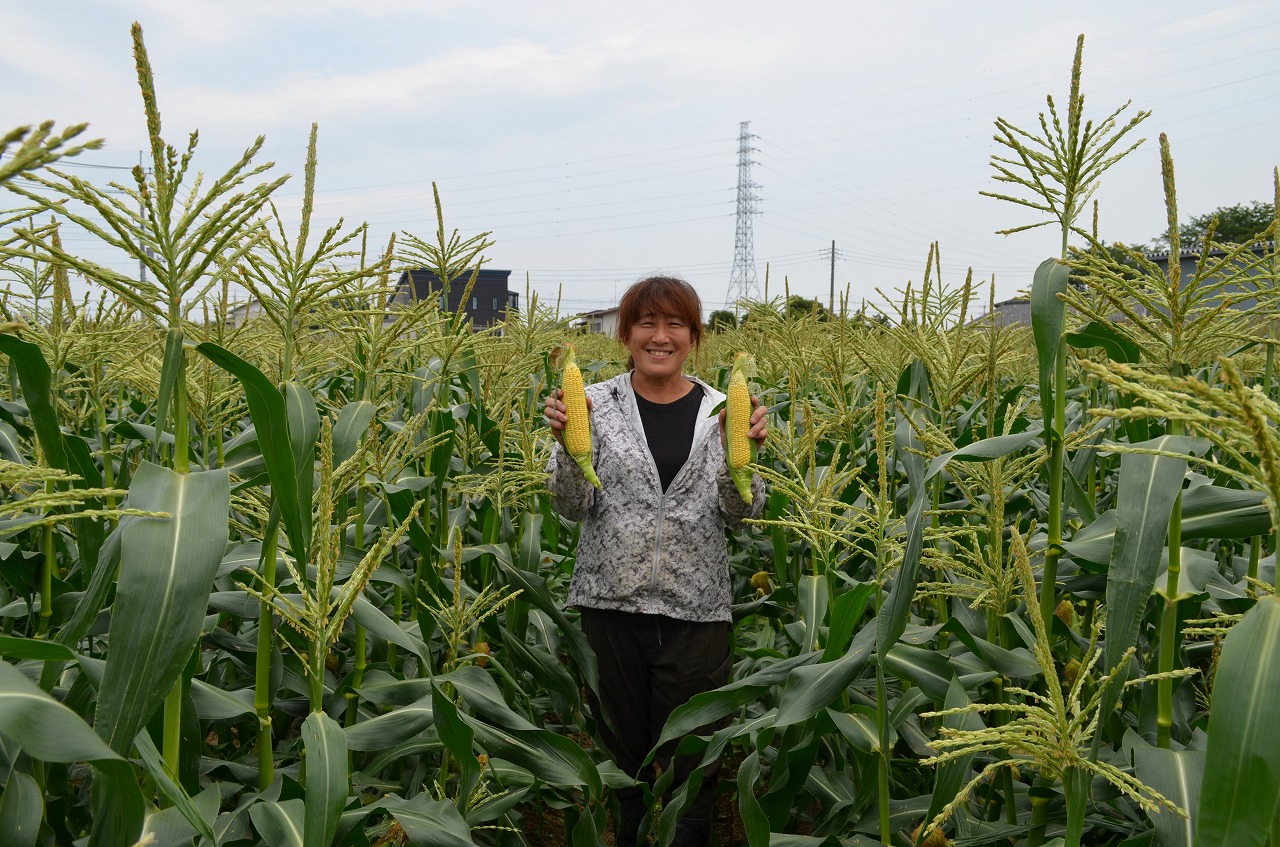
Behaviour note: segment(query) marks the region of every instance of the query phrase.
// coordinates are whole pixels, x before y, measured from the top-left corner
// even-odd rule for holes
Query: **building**
[[[619,315],[619,307],[613,307],[606,309],[596,310],[579,314],[574,318],[573,327],[580,328],[592,333],[604,333],[612,336],[617,334]]]
[[[1224,289],[1224,293],[1230,294],[1255,290],[1256,283],[1245,279],[1257,276],[1264,272],[1257,261],[1274,248],[1273,244],[1259,242],[1243,253],[1241,260],[1236,266],[1226,269],[1229,278],[1238,275],[1240,282],[1233,280]],[[1180,278],[1184,286],[1196,273],[1197,267],[1203,263],[1210,267],[1227,255],[1227,251],[1216,246],[1206,253],[1201,245],[1180,250]],[[1160,267],[1161,271],[1167,274],[1170,261],[1170,252],[1151,253],[1146,256]],[[1257,298],[1249,298],[1233,304],[1233,308],[1246,311],[1257,307]],[[1215,298],[1208,298],[1201,307],[1210,308],[1220,302]]]
[[[234,328],[240,327],[252,319],[260,317],[265,313],[256,298],[230,307],[227,312],[226,323]]]
[[[519,310],[518,293],[508,289],[509,270],[481,269],[465,304],[461,301],[470,279],[470,272],[464,272],[450,283],[446,300],[444,286],[436,273],[424,268],[402,271],[390,304],[407,304],[413,301],[437,298],[442,310],[452,312],[463,310],[476,328],[487,328],[506,319],[508,312]]]
[[[998,327],[1025,326],[1031,326],[1031,307],[1029,298],[1012,298],[995,304],[991,314],[994,320],[994,325]]]

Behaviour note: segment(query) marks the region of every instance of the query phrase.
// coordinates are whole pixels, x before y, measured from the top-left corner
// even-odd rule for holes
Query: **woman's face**
[[[679,376],[682,372],[683,366],[692,349],[691,327],[682,319],[659,313],[644,313],[631,328],[626,344],[634,361],[636,371],[650,379],[659,381]]]

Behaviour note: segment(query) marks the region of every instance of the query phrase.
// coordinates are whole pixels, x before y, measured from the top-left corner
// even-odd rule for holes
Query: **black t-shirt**
[[[695,382],[692,388],[684,397],[670,403],[654,403],[637,394],[635,396],[650,452],[655,461],[664,493],[689,456],[704,389]]]

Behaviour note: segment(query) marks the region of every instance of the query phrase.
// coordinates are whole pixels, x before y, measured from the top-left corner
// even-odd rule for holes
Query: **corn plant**
[[[88,124],[77,124],[66,128],[60,133],[54,133],[54,121],[47,121],[37,126],[20,126],[10,131],[0,138],[0,183],[5,183],[20,175],[47,167],[61,158],[74,156],[86,150],[100,149],[104,142],[101,138],[74,145],[68,145],[88,128]],[[9,146],[19,144],[17,150],[9,153]]]
[[[1010,153],[991,157],[996,180],[1020,190],[1017,194],[983,191],[984,195],[1019,205],[1045,215],[1047,219],[1003,230],[1001,234],[1011,234],[1056,223],[1061,233],[1060,261],[1067,257],[1070,235],[1088,235],[1076,224],[1099,185],[1102,173],[1140,145],[1142,140],[1124,146],[1126,136],[1151,114],[1140,110],[1121,125],[1117,121],[1130,104],[1124,104],[1096,124],[1084,118],[1084,96],[1081,90],[1082,61],[1084,34],[1077,41],[1064,124],[1052,97],[1047,98],[1049,113],[1040,115],[1040,136],[1024,130],[1001,118],[996,120],[996,140]],[[1055,607],[1057,564],[1061,552],[1066,423],[1067,344],[1062,343],[1064,316],[1058,295],[1066,289],[1066,270],[1055,262],[1044,262],[1037,271],[1032,290],[1033,314],[1040,373],[1040,395],[1050,441],[1049,472],[1048,548],[1041,585],[1041,615],[1047,623]]]

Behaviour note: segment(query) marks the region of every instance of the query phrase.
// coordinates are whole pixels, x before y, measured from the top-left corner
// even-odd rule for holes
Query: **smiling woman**
[[[639,395],[656,402],[673,402],[685,396],[694,385],[682,377],[684,361],[701,339],[701,302],[696,292],[687,282],[669,277],[652,277],[633,285],[625,294],[619,306],[619,337],[630,350],[629,367],[633,368],[632,384]]]
[[[701,338],[701,302],[689,283],[670,277],[653,277],[633,284],[620,303],[619,336],[631,353],[630,372],[586,388],[600,488],[594,488],[560,446],[548,466],[553,507],[567,518],[584,521],[568,601],[581,612],[582,627],[599,661],[599,692],[588,692],[603,740],[619,766],[638,782],[618,792],[621,816],[615,825],[617,847],[634,847],[645,810],[640,782],[653,778],[642,769],[672,711],[693,696],[726,684],[733,658],[729,642],[731,596],[724,530],[760,513],[764,485],[759,476],[752,477],[753,498],[745,500],[731,480],[723,445],[723,419],[711,413],[725,396],[706,383],[683,374],[684,363]],[[676,847],[700,847],[709,837],[719,762],[704,767],[700,791],[676,827]],[[559,390],[547,398],[546,416],[558,441],[562,440],[564,409]],[[700,756],[676,757],[674,790],[686,783]],[[765,435],[764,408],[755,405],[751,433],[759,442]],[[670,766],[675,740],[658,750],[657,761],[664,769]]]

